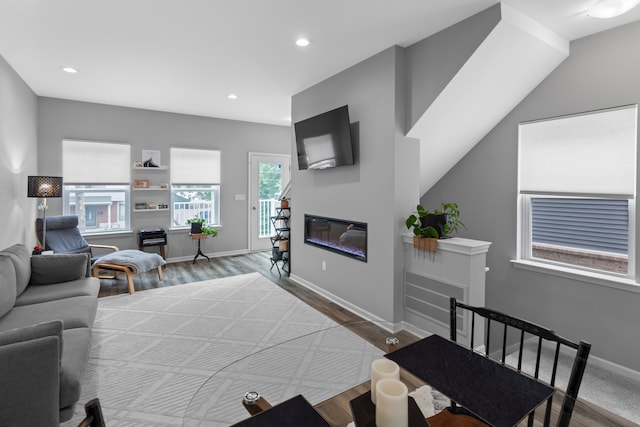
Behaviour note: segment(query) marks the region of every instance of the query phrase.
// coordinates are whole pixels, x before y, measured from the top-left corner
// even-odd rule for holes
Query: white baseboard
[[[215,258],[219,257],[240,255],[249,253],[249,250],[245,249],[240,249],[242,250],[228,251],[223,252],[207,253],[206,255],[211,258]],[[186,256],[167,258],[166,261],[168,263],[173,263],[187,261],[193,261],[195,255]],[[200,260],[203,258],[199,255],[198,260]]]
[[[637,382],[640,382],[640,372],[631,369],[621,365],[609,361],[596,356],[592,356],[590,355],[588,359],[588,364],[592,365],[621,376],[625,378],[630,379]]]
[[[368,321],[373,322],[385,330],[391,333],[395,333],[405,328],[402,322],[395,324],[380,318],[376,315],[365,310],[343,299],[308,281],[296,275],[292,274],[289,278],[293,281],[302,286],[320,295],[334,303],[344,308]]]

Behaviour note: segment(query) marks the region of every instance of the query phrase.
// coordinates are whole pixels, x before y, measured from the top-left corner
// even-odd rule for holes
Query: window
[[[187,220],[194,218],[204,218],[208,225],[220,225],[220,151],[214,150],[171,148],[171,193],[172,227],[187,227]]]
[[[81,141],[75,140],[64,140],[62,153],[64,186],[63,191],[63,214],[68,215],[77,215],[79,219],[79,228],[83,234],[130,231],[130,175],[131,167],[130,144],[125,144]]]
[[[549,264],[586,272],[602,273],[634,279],[635,236],[633,232],[635,221],[636,146],[637,106],[634,105],[546,120],[524,123],[519,126],[519,259]]]

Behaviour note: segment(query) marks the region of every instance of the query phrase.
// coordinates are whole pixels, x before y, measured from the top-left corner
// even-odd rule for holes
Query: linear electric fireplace
[[[311,245],[363,261],[367,262],[367,224],[365,223],[324,217],[305,214],[304,240],[305,244]]]

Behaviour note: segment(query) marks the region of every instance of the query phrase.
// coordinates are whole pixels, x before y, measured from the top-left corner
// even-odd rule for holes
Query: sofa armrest
[[[0,393],[2,397],[0,404],[0,425],[15,426],[20,425],[41,426],[57,424],[59,417],[60,369],[62,341],[62,321],[55,321],[39,325],[5,331],[0,333]]]
[[[66,254],[36,255],[31,257],[31,274],[30,285],[44,285],[69,281],[79,279],[83,277],[90,277],[91,265],[90,254],[86,253],[81,253],[77,254]]]

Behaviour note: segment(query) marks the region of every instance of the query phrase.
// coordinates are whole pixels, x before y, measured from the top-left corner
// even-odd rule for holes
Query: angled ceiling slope
[[[420,195],[424,194],[440,179],[497,124],[569,55],[569,42],[516,10],[502,3],[501,8],[501,20],[432,103],[409,131],[407,136],[420,139]]]

